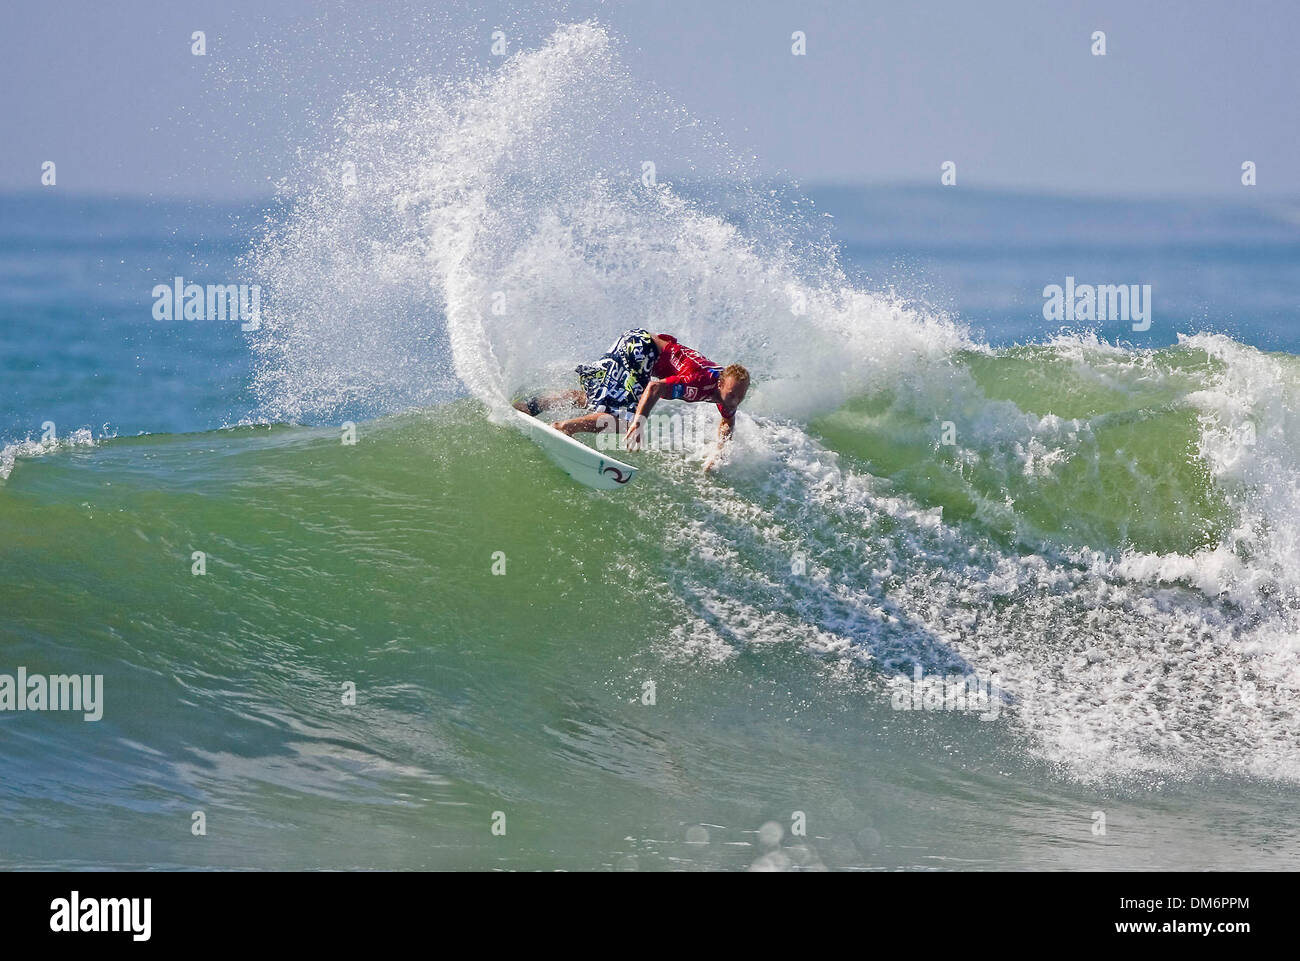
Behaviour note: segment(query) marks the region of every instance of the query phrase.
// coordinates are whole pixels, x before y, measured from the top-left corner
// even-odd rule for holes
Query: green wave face
[[[889,390],[857,398],[838,411],[815,420],[812,427],[827,444],[922,503],[943,508],[945,519],[973,521],[1002,538],[1108,550],[1130,548],[1147,552],[1188,554],[1218,542],[1233,522],[1233,514],[1198,453],[1201,435],[1199,413],[1187,396],[1204,388],[1221,367],[1200,350],[1173,348],[1136,361],[1132,357],[1106,365],[1083,363],[1051,347],[1029,346],[992,354],[966,352],[953,361],[969,378],[971,389],[961,402],[918,409],[916,397]]]
[[[1283,463],[1295,370],[1288,360],[1183,347],[1155,354],[1056,347],[957,355],[815,420],[820,443],[797,424],[742,418],[731,459],[718,476],[700,472],[701,450],[628,454],[641,470],[628,490],[597,493],[570,482],[523,434],[471,400],[358,425],[355,446],[337,428],[264,427],[112,440],[20,458],[0,490],[0,583],[8,667],[104,674],[107,702],[102,722],[35,724],[10,741],[5,789],[32,811],[93,796],[54,848],[41,830],[8,831],[8,859],[22,866],[75,857],[98,863],[229,866],[483,867],[503,856],[515,867],[674,866],[681,857],[711,867],[747,867],[754,858],[741,833],[710,829],[733,845],[681,848],[656,841],[723,812],[712,824],[763,825],[773,805],[816,812],[832,831],[862,833],[862,804],[883,812],[871,831],[907,832],[906,786],[948,776],[953,743],[1000,772],[989,784],[1036,785],[1073,811],[1088,793],[1043,779],[1044,758],[1077,780],[1217,776],[1299,779],[1290,743],[1298,701],[1287,652],[1294,637],[1284,511],[1256,531],[1239,516],[1286,503],[1239,464]],[[916,672],[997,678],[1007,698],[997,723],[894,711],[893,696]],[[1259,444],[1244,461],[1220,442],[1210,413],[1252,396]],[[200,849],[176,826],[202,807],[223,829]],[[512,846],[503,850],[487,828],[494,810],[511,816]],[[844,866],[880,863],[869,848],[819,854]],[[118,837],[130,836],[133,861],[123,862]],[[942,444],[942,422],[954,424],[955,444]],[[774,777],[790,795],[768,801]]]
[[[600,780],[602,759],[566,758],[550,732],[596,717],[596,693],[616,684],[635,692],[620,661],[649,646],[660,622],[655,599],[620,558],[630,552],[618,502],[570,484],[518,430],[489,423],[478,404],[360,424],[356,446],[342,445],[339,430],[277,427],[115,440],[20,462],[0,492],[0,594],[5,636],[2,670],[104,674],[105,717],[95,725],[58,719],[19,728],[6,716],[6,794],[56,804],[95,799],[56,840],[36,827],[6,832],[5,863],[37,864],[65,857],[110,864],[302,867],[481,868],[501,855],[488,826],[492,810],[507,808],[517,864],[593,865],[586,820],[553,813],[572,806],[569,787]],[[635,810],[644,791],[614,781],[612,800]],[[189,814],[206,810],[211,836],[190,839]],[[343,705],[344,684],[355,684],[356,704]],[[204,551],[206,574],[195,574],[194,551]],[[545,853],[557,843],[569,852],[559,863]]]
[[[22,462],[0,492],[0,535],[8,545],[2,564],[12,582],[62,584],[60,608],[67,619],[91,624],[114,609],[139,613],[146,629],[161,615],[169,624],[168,650],[192,633],[195,653],[214,650],[209,630],[226,619],[233,633],[277,644],[289,637],[313,639],[319,625],[351,625],[333,644],[368,646],[377,635],[445,631],[467,622],[514,637],[539,599],[568,588],[588,558],[619,555],[623,541],[616,529],[586,521],[580,506],[594,496],[569,484],[518,432],[488,422],[477,404],[464,402],[424,415],[407,415],[359,425],[356,445],[341,444],[341,430],[280,427],[239,428],[203,434],[111,440],[89,449]],[[492,576],[493,552],[509,547],[508,567],[527,567],[539,575],[527,579]],[[571,597],[576,627],[595,622],[580,591]],[[193,551],[206,553],[207,575],[191,575]]]

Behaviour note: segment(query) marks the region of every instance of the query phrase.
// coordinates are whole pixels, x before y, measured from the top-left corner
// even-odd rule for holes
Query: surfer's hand
[[[640,443],[640,424],[635,421],[628,427],[625,437],[625,448],[630,451],[639,449]]]

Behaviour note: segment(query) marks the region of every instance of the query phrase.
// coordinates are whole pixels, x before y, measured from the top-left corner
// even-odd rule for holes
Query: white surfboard
[[[513,408],[511,412],[518,420],[518,424],[555,464],[576,481],[589,487],[605,490],[619,489],[629,483],[636,474],[637,469],[558,431],[545,422]]]

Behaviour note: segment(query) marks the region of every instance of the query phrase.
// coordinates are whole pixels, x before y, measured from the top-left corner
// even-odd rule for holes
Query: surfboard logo
[[[629,482],[630,476],[625,477],[622,471],[614,466],[604,466],[604,462],[601,460],[601,474],[612,473],[616,482],[620,484],[625,484]]]

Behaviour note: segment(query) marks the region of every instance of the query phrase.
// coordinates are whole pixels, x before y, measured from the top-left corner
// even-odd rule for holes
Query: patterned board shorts
[[[586,393],[588,409],[598,412],[634,412],[642,392],[651,378],[651,372],[659,352],[650,333],[642,328],[627,331],[594,365],[581,365],[576,368],[581,388]]]

